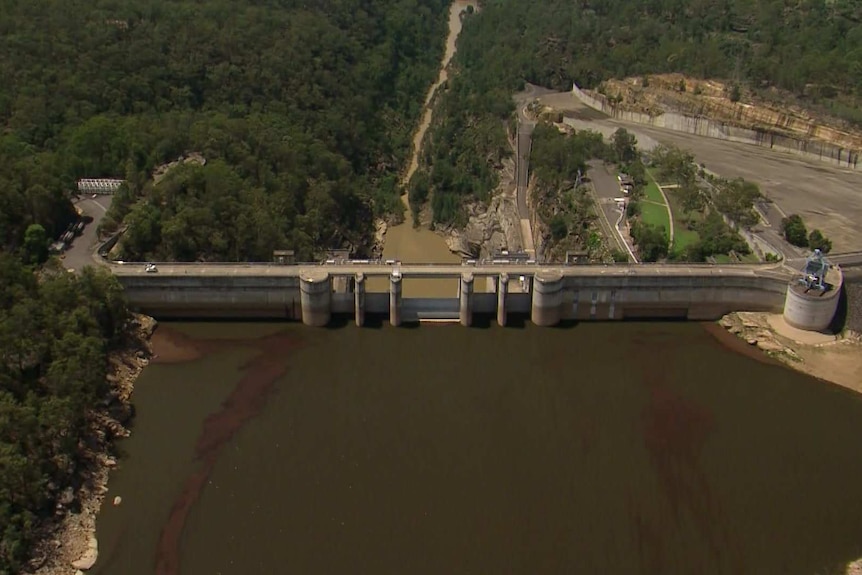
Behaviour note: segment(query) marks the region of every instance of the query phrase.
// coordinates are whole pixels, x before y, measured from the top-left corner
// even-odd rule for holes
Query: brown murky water
[[[461,258],[450,251],[443,237],[426,228],[413,226],[409,210],[408,198],[406,194],[401,197],[407,211],[406,221],[398,226],[392,226],[387,230],[384,248],[384,259],[399,260],[406,263],[459,263]],[[433,108],[430,104],[435,92],[448,78],[447,67],[456,51],[456,42],[462,27],[461,12],[469,6],[476,6],[475,1],[457,0],[450,6],[448,26],[449,30],[444,55],[441,62],[438,78],[428,91],[424,102],[425,110],[412,142],[413,146],[411,158],[402,180],[405,186],[418,167],[418,159],[422,149],[423,140],[432,120]],[[404,284],[403,295],[407,297],[455,297],[459,284],[454,278],[445,280],[414,280]],[[373,278],[369,280],[368,289],[374,291],[386,291],[389,287],[386,279]],[[475,291],[485,291],[485,285],[477,282]]]
[[[523,327],[470,329],[453,326],[314,330],[293,324],[163,324],[156,337],[161,360],[144,371],[134,395],[138,416],[108,497],[123,496],[121,507],[106,506],[99,520],[100,555],[97,574],[312,573],[631,573],[635,574],[748,573],[840,573],[845,562],[862,555],[862,396],[738,353],[695,323],[582,324],[566,329]]]

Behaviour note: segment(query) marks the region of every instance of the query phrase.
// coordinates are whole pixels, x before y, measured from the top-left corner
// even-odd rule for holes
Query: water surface
[[[851,392],[740,354],[720,344],[699,325],[690,323],[592,323],[565,329],[523,327],[470,329],[453,326],[314,330],[297,325],[212,323],[163,326],[160,345],[175,362],[147,367],[136,388],[137,421],[108,496],[123,495],[123,505],[105,508],[99,520],[100,558],[96,573],[152,574],[249,573],[644,573],[839,573],[844,562],[862,556],[862,400]]]

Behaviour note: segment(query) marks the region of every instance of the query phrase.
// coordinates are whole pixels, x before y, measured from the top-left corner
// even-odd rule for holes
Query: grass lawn
[[[655,180],[649,172],[647,172],[649,181],[645,191],[646,200],[647,199],[660,204],[665,204],[664,200],[660,190]]]
[[[676,198],[675,189],[668,189],[666,192],[673,216],[674,220],[674,242],[673,251],[680,252],[690,245],[699,241],[699,236],[696,231],[687,229],[683,210]],[[687,219],[694,219],[699,221],[703,214],[689,214]]]
[[[654,203],[648,200],[640,201],[641,211],[641,218],[644,223],[664,227],[666,236],[669,234],[669,220],[666,206],[663,203],[661,204]]]
[[[661,192],[655,180],[651,174],[647,171],[648,183],[645,190],[645,197],[641,204],[642,219],[646,223],[658,226],[664,226],[668,238],[670,231],[670,223],[668,213],[667,205]],[[674,233],[676,236],[676,229]]]

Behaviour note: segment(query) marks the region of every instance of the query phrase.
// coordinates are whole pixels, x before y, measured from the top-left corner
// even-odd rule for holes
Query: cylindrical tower
[[[783,315],[786,322],[793,327],[810,331],[823,331],[828,328],[834,317],[838,307],[843,279],[843,274],[838,270],[830,273],[830,280],[834,276],[834,281],[825,292],[817,288],[807,289],[805,285],[798,281],[792,282],[788,285],[785,300]]]
[[[531,315],[531,321],[537,326],[553,326],[559,323],[561,316],[563,277],[560,272],[552,270],[540,270],[534,275]]]
[[[395,327],[401,326],[402,291],[402,277],[400,271],[394,270],[390,275],[390,324]]]
[[[507,273],[501,273],[497,280],[497,321],[499,326],[505,327],[507,322],[506,297],[508,290],[508,284],[509,278]]]
[[[364,325],[365,317],[365,307],[366,285],[364,273],[360,272],[356,274],[354,283],[355,309],[355,322],[357,327],[361,327]]]
[[[472,325],[473,305],[474,281],[474,275],[470,272],[461,273],[460,282],[460,298],[459,319],[462,326],[468,327]]]
[[[305,270],[300,275],[300,297],[302,316],[302,320],[305,325],[320,327],[327,325],[331,317],[331,278],[327,272],[320,270]]]
[[[788,324],[796,328],[813,331],[822,331],[827,329],[833,319],[839,303],[843,280],[843,271],[838,267],[832,267],[819,249],[815,249],[807,259],[802,276],[788,284],[783,315]]]

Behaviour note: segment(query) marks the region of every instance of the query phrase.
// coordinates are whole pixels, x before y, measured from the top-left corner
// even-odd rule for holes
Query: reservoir
[[[121,457],[98,522],[99,560],[92,572],[100,575],[329,573],[410,574],[494,573],[523,574],[598,573],[655,574],[842,573],[844,563],[862,557],[862,396],[766,361],[732,336],[697,323],[588,323],[546,329],[513,321],[508,328],[441,326],[314,329],[283,323],[163,323],[154,337],[156,358],[138,380],[133,398],[137,413],[130,438],[120,443]],[[122,505],[108,503],[119,494]]]

